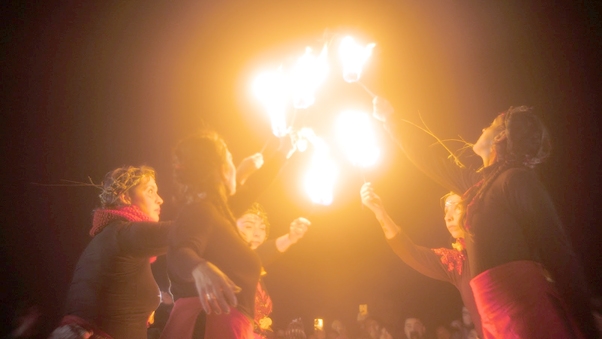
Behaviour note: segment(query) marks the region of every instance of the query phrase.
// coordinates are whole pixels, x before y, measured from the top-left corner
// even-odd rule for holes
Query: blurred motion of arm
[[[264,163],[264,159],[262,153],[256,153],[243,159],[237,168],[236,173],[237,183],[240,185],[244,185],[249,176],[262,167]]]

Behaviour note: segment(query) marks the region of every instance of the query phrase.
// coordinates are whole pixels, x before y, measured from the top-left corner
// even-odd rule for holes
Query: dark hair
[[[129,166],[123,166],[108,172],[105,176],[102,183],[102,191],[99,196],[102,208],[116,208],[124,204],[123,203],[120,198],[121,195],[128,192],[132,188],[140,184],[141,180],[146,177],[155,179],[155,172],[153,168],[145,165],[139,167]]]
[[[222,171],[227,162],[228,150],[226,144],[220,136],[214,131],[205,130],[190,136],[180,141],[174,150],[173,165],[174,181],[178,187],[177,202],[185,204],[190,203],[200,198],[205,198],[215,204],[222,214],[234,222],[234,218],[227,204],[228,190],[222,179]]]
[[[501,123],[500,127],[501,131],[494,137],[493,145],[495,152],[495,160],[482,182],[469,189],[463,196],[463,201],[467,215],[469,209],[473,210],[496,178],[505,171],[511,168],[532,168],[541,163],[549,156],[551,149],[551,144],[548,131],[539,118],[533,113],[532,108],[524,106],[510,108],[496,117],[493,123]],[[470,232],[470,224],[464,224],[465,229]],[[464,220],[469,221],[470,215]]]
[[[496,154],[496,162],[502,162],[520,165],[530,168],[534,167],[545,160],[549,156],[551,148],[551,144],[548,130],[543,124],[539,117],[532,112],[532,108],[525,106],[520,106],[515,108],[511,107],[506,112],[501,114],[503,118],[503,130],[495,137],[493,146]]]

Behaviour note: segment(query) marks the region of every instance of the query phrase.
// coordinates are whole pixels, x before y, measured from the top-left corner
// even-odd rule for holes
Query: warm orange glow
[[[262,73],[255,80],[253,84],[253,89],[256,96],[265,107],[270,118],[273,134],[278,137],[284,137],[289,131],[286,119],[286,108],[289,97],[287,82],[281,68],[279,69]]]
[[[324,327],[323,320],[324,319],[316,318],[318,319],[314,319],[314,329],[317,330],[323,330],[323,325]]]
[[[348,157],[355,166],[366,167],[373,165],[380,155],[380,150],[376,143],[376,139],[372,125],[371,117],[366,113],[354,111],[344,111],[339,117],[337,123],[337,135]]]
[[[323,140],[315,135],[312,130],[311,137],[307,140],[312,144],[314,152],[310,167],[305,179],[305,188],[313,203],[324,205],[330,205],[333,200],[333,191],[335,182],[338,175],[338,170],[330,156],[328,147]]]
[[[316,137],[312,129],[310,128],[305,127],[301,129],[295,134],[295,136],[294,141],[296,149],[300,152],[304,152],[307,150],[310,140],[314,140]]]
[[[306,108],[312,105],[315,101],[315,93],[317,89],[327,76],[329,69],[327,61],[327,49],[326,44],[318,56],[313,55],[311,47],[307,47],[304,55],[300,57],[291,72],[291,77],[290,81],[293,99],[293,107],[301,109]]]
[[[343,69],[343,77],[346,82],[354,82],[359,81],[363,67],[365,63],[371,55],[372,51],[375,46],[375,43],[371,43],[365,46],[362,46],[356,43],[352,37],[346,36],[341,41],[339,47],[339,54]]]

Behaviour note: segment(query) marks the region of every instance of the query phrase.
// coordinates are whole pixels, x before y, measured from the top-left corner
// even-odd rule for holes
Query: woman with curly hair
[[[155,172],[151,167],[145,166],[138,167],[126,166],[110,171],[104,178],[100,196],[101,207],[94,211],[92,226],[89,233],[93,238],[79,258],[69,290],[66,305],[66,315],[61,322],[61,326],[52,333],[50,338],[88,338],[145,339],[147,335],[147,322],[151,314],[159,304],[159,290],[151,271],[150,258],[167,253],[167,236],[172,223],[158,222],[162,203],[155,180]]]
[[[289,248],[303,237],[311,223],[307,219],[300,217],[292,221],[290,225],[289,232],[277,238],[268,240],[270,225],[267,214],[262,206],[258,203],[254,203],[236,222],[239,233],[249,245],[259,256],[264,267],[268,266],[279,258]],[[272,311],[272,302],[263,280],[260,278],[255,296],[254,333],[254,339],[267,338],[271,329],[272,320],[269,317]],[[266,274],[265,270],[262,270],[262,276]]]
[[[421,161],[419,157],[412,157],[414,162],[430,176],[447,187],[470,187],[463,191],[464,225],[466,232],[466,245],[472,279],[470,283],[487,338],[597,338],[598,334],[589,302],[589,293],[582,269],[573,251],[551,198],[534,172],[534,168],[550,155],[550,139],[547,129],[529,106],[511,107],[497,116],[491,125],[485,128],[472,149],[482,159],[484,167],[478,172],[451,168],[450,164],[438,166],[436,162]],[[411,143],[395,132],[399,124],[392,123],[390,106],[380,98],[375,103],[375,114],[390,124],[388,129],[409,154],[415,155]]]

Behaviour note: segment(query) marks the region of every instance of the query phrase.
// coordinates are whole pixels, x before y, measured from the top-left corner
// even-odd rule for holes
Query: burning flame
[[[373,48],[375,47],[375,43],[371,43],[365,46],[362,46],[356,43],[352,37],[346,36],[341,41],[339,47],[339,54],[343,69],[343,77],[346,82],[356,82],[360,79],[363,66],[370,56],[371,56]]]
[[[327,48],[325,44],[319,56],[313,56],[311,47],[307,47],[304,55],[300,57],[291,72],[291,88],[293,99],[293,107],[300,109],[307,108],[315,102],[315,93],[317,89],[325,79],[329,70],[327,59]]]
[[[327,144],[320,138],[315,135],[312,130],[308,128],[304,132],[308,140],[312,145],[314,149],[313,157],[311,162],[311,166],[305,178],[305,188],[312,202],[317,204],[326,205],[330,205],[333,200],[333,194],[334,186],[338,173],[336,166],[330,156]]]
[[[287,126],[286,113],[287,101],[289,97],[287,82],[281,68],[260,74],[255,80],[253,87],[255,95],[265,107],[271,120],[273,134],[278,137],[283,137],[288,133],[290,128]]]
[[[366,167],[373,165],[380,155],[380,150],[377,145],[376,138],[373,130],[371,117],[367,113],[352,111],[345,111],[339,116],[337,124],[337,135],[348,157],[355,166]]]

